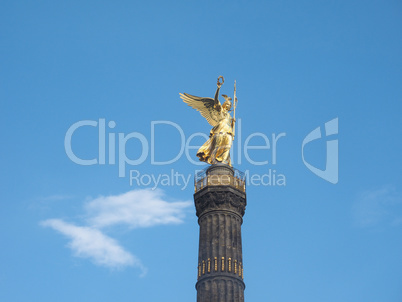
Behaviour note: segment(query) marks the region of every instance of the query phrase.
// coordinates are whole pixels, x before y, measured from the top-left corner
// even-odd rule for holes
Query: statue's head
[[[225,109],[228,111],[231,109],[232,105],[231,101],[228,100],[224,102],[223,107]]]
[[[228,111],[230,110],[232,106],[232,101],[231,103],[232,98],[227,96],[228,95],[223,95],[225,94],[221,95],[224,97],[225,101],[223,105],[223,108],[227,110]]]

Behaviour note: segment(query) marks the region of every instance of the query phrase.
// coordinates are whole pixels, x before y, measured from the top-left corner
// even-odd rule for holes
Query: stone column
[[[234,176],[234,169],[226,165],[213,165],[207,169],[203,187],[197,191],[197,184],[194,198],[200,231],[198,266],[198,280],[196,284],[197,294],[197,302],[243,302],[245,285],[243,281],[243,265],[242,250],[241,227],[246,205],[246,196],[244,182]]]

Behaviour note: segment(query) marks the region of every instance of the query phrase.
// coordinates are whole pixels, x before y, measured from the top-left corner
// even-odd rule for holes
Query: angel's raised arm
[[[220,102],[218,98],[219,96],[220,86],[218,86],[215,94],[214,101],[215,108],[219,111],[221,110],[221,106]]]
[[[219,96],[219,92],[224,80],[223,81],[223,76],[222,78],[222,82],[221,82],[218,80],[222,77],[219,77],[217,81],[217,89],[215,94],[214,101],[215,108],[219,111],[221,110],[221,105],[218,98]]]

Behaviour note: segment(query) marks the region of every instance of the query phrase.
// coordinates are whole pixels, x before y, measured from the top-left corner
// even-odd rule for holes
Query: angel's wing
[[[203,117],[207,120],[210,125],[215,126],[219,121],[219,113],[217,109],[215,108],[214,103],[215,103],[214,99],[210,98],[204,98],[195,96],[185,93],[184,94],[180,93],[180,97],[184,100],[183,101],[193,108],[200,112]]]

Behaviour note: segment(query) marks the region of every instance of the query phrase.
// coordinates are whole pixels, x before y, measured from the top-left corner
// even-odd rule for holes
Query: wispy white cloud
[[[361,227],[368,227],[377,225],[381,223],[385,223],[394,226],[400,225],[402,222],[402,195],[396,191],[393,186],[384,186],[382,188],[364,192],[359,195],[353,206],[353,212],[356,224]]]
[[[41,226],[50,227],[66,236],[70,239],[68,246],[73,252],[76,257],[89,258],[93,260],[95,264],[111,268],[120,268],[126,266],[135,266],[140,268],[145,275],[146,270],[140,260],[120,246],[117,241],[107,236],[98,230],[90,227],[77,226],[63,221],[59,219],[51,219],[41,222]]]
[[[74,224],[68,223],[60,219],[49,219],[41,222],[42,226],[49,227],[61,233],[70,239],[68,246],[73,252],[74,256],[79,257],[92,259],[95,264],[111,268],[120,268],[130,266],[140,268],[144,276],[146,272],[146,268],[136,256],[126,250],[114,239],[104,234],[100,229],[116,225],[124,225],[131,229],[150,227],[157,225],[177,224],[182,223],[185,216],[185,211],[192,203],[188,201],[183,201],[167,202],[162,190],[153,190],[145,189],[143,190],[133,190],[120,195],[102,196],[94,199],[86,203],[84,207],[87,213],[86,217],[86,226],[78,226]]]
[[[185,215],[185,211],[192,203],[188,201],[167,202],[164,198],[163,192],[159,189],[155,190],[143,189],[145,190],[134,190],[120,195],[110,196],[101,196],[87,203],[85,207],[89,215],[88,222],[93,226],[99,228],[120,224],[125,224],[131,228],[148,227],[165,224],[175,224],[182,223]]]

